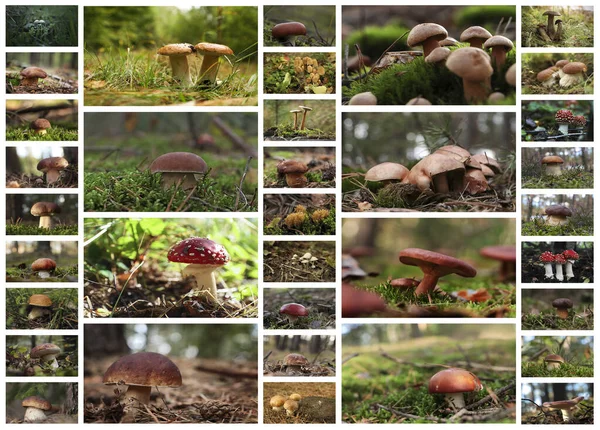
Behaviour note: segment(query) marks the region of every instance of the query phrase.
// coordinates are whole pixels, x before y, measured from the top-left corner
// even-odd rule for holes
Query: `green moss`
[[[578,215],[572,217],[567,225],[549,225],[545,223],[545,220],[537,219],[522,223],[522,236],[593,236],[593,216],[588,216]]]
[[[71,226],[63,225],[55,226],[50,229],[41,228],[37,226],[26,225],[22,224],[7,224],[6,229],[6,234],[9,235],[78,235],[78,225],[69,225]]]
[[[49,278],[41,278],[31,271],[29,267],[24,268],[16,267],[7,267],[6,272],[6,282],[39,282],[44,283],[77,282],[78,271],[78,267],[77,263],[72,265],[58,267],[54,270]]]
[[[47,130],[47,133],[43,135],[33,133],[32,129],[28,126],[22,126],[10,128],[7,128],[6,133],[6,140],[9,141],[78,141],[78,136],[77,125],[75,124],[69,125],[53,126]]]
[[[502,19],[505,24],[511,17],[513,22],[516,22],[516,10],[515,6],[507,5],[479,6],[469,6],[458,8],[454,16],[454,20],[457,26],[465,29],[468,27],[476,25],[485,27],[490,33],[495,34],[498,24]]]
[[[542,311],[538,314],[523,314],[521,320],[522,330],[593,330],[594,326],[593,318],[593,314],[589,313],[583,306],[575,306],[571,316],[566,319],[560,319],[551,311]]]
[[[399,23],[389,23],[383,26],[379,26],[371,25],[355,31],[350,34],[344,44],[350,46],[350,52],[355,53],[355,45],[359,46],[363,54],[369,56],[374,63],[389,47],[389,51],[402,51],[411,49],[406,43],[406,36],[397,41],[395,45],[391,46],[400,36],[407,35],[411,30]]]
[[[265,224],[264,230],[264,234],[269,235],[334,235],[336,231],[336,222],[335,207],[331,206],[329,209],[329,214],[321,220],[316,221],[311,218],[311,215],[315,210],[309,210],[305,217],[304,222],[299,226],[292,228],[288,227],[285,223],[285,220],[280,217],[276,217],[267,224]]]
[[[592,189],[594,186],[594,177],[593,173],[584,171],[580,169],[566,170],[559,176],[555,176],[543,174],[538,166],[531,168],[527,166],[522,166],[522,187],[529,189]]]
[[[303,140],[307,141],[318,140],[335,140],[335,134],[312,128],[306,128],[302,130],[294,130],[293,125],[293,120],[290,118],[290,123],[271,128],[265,131],[265,136],[270,138],[270,140]]]
[[[561,364],[559,368],[548,370],[545,363],[541,362],[535,362],[535,363],[523,361],[522,364],[522,377],[539,377],[562,378],[585,377],[594,377],[593,365],[587,366],[581,366],[576,364],[566,363]]]

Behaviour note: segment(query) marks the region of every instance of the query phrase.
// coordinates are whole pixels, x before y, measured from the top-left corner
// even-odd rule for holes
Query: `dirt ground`
[[[322,241],[314,242],[291,242],[279,241],[264,244],[264,282],[335,282],[335,242],[326,242]],[[301,257],[309,253],[309,259],[316,256],[317,260],[302,264]]]
[[[297,416],[287,416],[285,411],[274,411],[269,405],[270,398],[276,395],[280,395],[287,397],[293,393],[301,394],[302,398],[313,396],[335,399],[336,391],[334,383],[264,383],[263,399],[264,411],[264,424],[303,424],[314,423],[314,421],[307,420],[303,418],[301,413]]]

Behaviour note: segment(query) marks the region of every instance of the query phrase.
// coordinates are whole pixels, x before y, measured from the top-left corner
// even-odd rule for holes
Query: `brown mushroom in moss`
[[[30,357],[36,359],[40,359],[41,362],[47,364],[54,369],[58,369],[59,365],[57,360],[57,356],[61,353],[61,348],[57,345],[50,343],[46,343],[37,346],[31,349],[30,353]]]
[[[552,302],[552,306],[556,309],[557,316],[561,319],[567,319],[569,314],[569,310],[573,308],[573,303],[571,299],[565,298],[557,298]]]
[[[278,177],[285,177],[286,184],[290,187],[295,188],[301,188],[307,186],[308,180],[305,175],[308,170],[307,165],[301,162],[293,160],[284,160],[279,162],[277,166]]]
[[[30,213],[35,217],[39,217],[39,228],[50,229],[52,225],[52,217],[56,214],[61,213],[61,208],[56,204],[52,202],[37,202],[30,208]]]
[[[21,78],[21,82],[20,82],[22,86],[35,86],[37,87],[39,79],[43,79],[47,77],[47,73],[42,69],[38,67],[28,67],[21,70],[20,74]]]
[[[162,187],[166,190],[179,183],[184,190],[191,189],[197,185],[197,181],[207,172],[208,167],[205,161],[199,156],[195,154],[186,152],[172,152],[157,157],[151,164],[149,168],[152,174],[160,173]]]
[[[50,277],[52,272],[56,269],[56,263],[53,259],[47,258],[39,258],[34,261],[31,266],[31,270],[35,273],[41,278],[44,279]]]
[[[69,165],[68,161],[62,157],[50,157],[42,160],[37,164],[37,170],[42,172],[46,174],[46,179],[48,184],[52,184],[56,183],[59,179],[62,171],[66,169]]]
[[[484,28],[480,26],[472,26],[462,31],[459,41],[469,43],[470,47],[477,48],[482,48],[485,41],[492,37],[491,33]]]
[[[549,354],[544,357],[544,362],[546,365],[547,370],[551,370],[560,368],[560,366],[566,361],[560,355],[556,354]]]
[[[47,296],[43,294],[34,294],[29,297],[28,304],[30,308],[28,315],[28,320],[33,320],[45,317],[51,315],[52,300]]]
[[[488,246],[480,249],[480,255],[487,258],[495,260],[500,262],[499,279],[502,282],[514,279],[516,274],[516,247],[513,245],[495,245],[493,246]]]
[[[560,205],[553,205],[545,209],[545,213],[548,217],[546,223],[553,226],[559,226],[568,224],[568,217],[572,216],[572,210],[566,206]]]
[[[35,120],[30,124],[32,130],[34,134],[39,135],[43,135],[47,134],[47,130],[51,128],[51,124],[47,119],[43,118],[39,118]]]
[[[555,155],[550,155],[542,158],[541,163],[544,169],[545,174],[552,176],[560,176],[562,173],[562,164],[564,164],[564,160],[560,157]]]
[[[483,48],[486,49],[491,49],[491,55],[494,60],[494,62],[496,69],[500,69],[505,65],[507,53],[511,51],[514,47],[514,46],[511,40],[503,36],[499,35],[495,35],[490,38],[484,43]]]
[[[422,23],[413,27],[408,36],[407,41],[408,47],[423,46],[423,54],[426,58],[435,48],[439,47],[439,42],[448,36],[446,29],[441,25],[433,23]]]

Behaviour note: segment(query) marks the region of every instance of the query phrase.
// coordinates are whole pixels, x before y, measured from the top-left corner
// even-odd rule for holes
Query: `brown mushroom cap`
[[[222,55],[232,55],[233,51],[228,46],[220,44],[201,42],[195,46],[196,51],[202,54],[207,55],[219,56]]]
[[[26,408],[31,407],[38,409],[45,410],[49,410],[53,407],[50,402],[38,396],[29,396],[22,400],[21,406]]]
[[[500,245],[496,246],[488,246],[480,249],[480,254],[485,257],[496,260],[504,262],[516,262],[516,247],[513,245]]]
[[[61,157],[51,157],[41,160],[37,165],[37,170],[47,173],[50,170],[63,170],[68,167],[69,163],[65,158]]]
[[[35,130],[45,130],[52,127],[50,123],[47,119],[43,118],[38,118],[31,123],[31,128]]]
[[[560,355],[554,354],[549,354],[544,358],[544,362],[551,363],[564,363],[565,361]]]
[[[573,303],[570,299],[566,298],[558,298],[553,301],[552,304],[553,307],[559,309],[570,309],[573,307]]]
[[[456,49],[451,53],[446,62],[446,67],[452,72],[467,81],[480,81],[489,78],[493,73],[489,55],[484,50],[477,48],[468,47]]]
[[[546,156],[542,158],[542,164],[562,164],[565,162],[564,161],[561,157],[553,155],[549,156]]]
[[[542,405],[543,408],[558,409],[570,410],[577,406],[579,402],[585,399],[582,395],[570,400],[564,400],[549,402],[544,402]]]
[[[413,27],[408,36],[407,41],[407,45],[411,47],[423,45],[424,56],[427,56],[435,47],[440,46],[436,43],[444,39],[449,35],[443,26],[433,23],[422,23]],[[429,42],[435,41],[437,46],[434,46],[428,49]]]
[[[388,162],[384,162],[370,168],[365,174],[365,180],[370,181],[382,181],[397,180],[401,181],[408,175],[409,171],[406,167],[398,163]]]
[[[34,216],[52,216],[50,215],[61,213],[61,208],[56,204],[52,202],[36,202],[31,208],[30,213]]]
[[[289,400],[286,400],[283,406],[287,413],[291,415],[297,411],[299,407],[299,403],[296,401],[292,399],[287,399]]]
[[[451,52],[449,48],[445,47],[439,47],[435,49],[425,58],[425,62],[435,64],[435,63],[439,63],[445,61],[450,54]]]
[[[484,28],[479,26],[473,26],[466,29],[461,33],[460,38],[460,42],[466,42],[470,44],[474,44],[480,47],[483,42],[492,37],[492,34]]]
[[[499,35],[495,35],[486,40],[486,41],[483,45],[484,49],[503,48],[507,52],[513,49],[514,45],[511,40],[503,36]]]
[[[286,38],[292,36],[297,36],[306,35],[306,29],[305,25],[299,22],[286,22],[275,25],[272,29],[272,35],[274,38],[281,39]]]
[[[195,154],[186,152],[171,152],[158,157],[150,164],[150,170],[152,174],[159,173],[190,173],[199,174],[207,172],[208,167],[204,160],[199,156]]]
[[[562,59],[564,60],[560,60],[555,63],[555,67],[561,69],[566,65],[570,63],[570,60]]]
[[[307,165],[301,162],[293,160],[284,160],[279,162],[277,166],[277,170],[279,174],[307,173],[308,169]]]
[[[103,378],[103,383],[108,385],[115,384],[123,384],[133,386],[137,386],[178,387],[182,385],[182,379],[181,374],[177,366],[169,359],[165,356],[161,354],[149,352],[139,352],[121,358],[112,364],[106,371]]]
[[[507,83],[511,86],[515,87],[516,85],[516,64],[514,64],[510,66],[505,75],[505,79]]]
[[[45,343],[37,346],[31,349],[30,354],[30,358],[40,358],[49,355],[55,355],[61,353],[61,348],[54,344],[49,343]]]
[[[476,269],[469,264],[456,258],[439,253],[417,248],[407,248],[400,252],[399,257],[400,262],[404,264],[420,267],[424,271],[434,272],[439,277],[451,274],[456,274],[465,277],[474,277],[477,273]]]
[[[476,161],[483,165],[488,167],[496,174],[501,173],[502,169],[500,165],[497,160],[487,156],[488,155],[484,153],[480,153],[472,156],[470,160]]]
[[[562,15],[558,12],[550,10],[546,11],[541,15],[546,16],[560,16]]]
[[[51,271],[55,269],[56,267],[56,262],[53,260],[49,258],[41,258],[34,261],[31,266],[32,271]]]
[[[438,43],[442,47],[452,46],[456,46],[458,45],[458,41],[455,39],[451,37],[447,37]]]
[[[464,175],[465,167],[463,163],[451,157],[440,153],[433,153],[420,160],[410,171],[403,182],[412,184],[416,186],[421,190],[431,189],[436,192],[434,177],[443,174],[454,175],[452,174]],[[461,188],[463,181],[461,176],[460,183]],[[455,191],[452,186],[449,191]]]
[[[587,71],[587,67],[585,63],[579,62],[569,62],[569,63],[565,65],[562,69],[563,73],[568,74],[575,74],[582,73]]]
[[[274,395],[270,400],[270,406],[276,408],[281,408],[284,404],[286,400],[286,398],[280,395]]]
[[[471,155],[469,151],[457,145],[446,145],[437,149],[434,153],[442,154],[450,157],[466,165],[465,166],[481,170],[481,166],[479,162]]]
[[[568,207],[561,205],[553,205],[547,208],[546,207],[545,214],[548,215],[553,216],[568,217],[572,215],[572,211]]]
[[[42,78],[42,79],[47,77],[47,73],[42,69],[38,67],[28,67],[22,70],[21,69],[20,75],[24,78],[28,79],[35,78]]]
[[[431,102],[428,100],[424,98],[419,96],[411,99],[405,104],[408,105],[431,105]]]
[[[466,370],[458,368],[450,368],[441,371],[432,376],[429,382],[428,389],[429,393],[434,394],[460,393],[478,391],[483,389],[481,382],[477,376]]]
[[[536,78],[539,82],[543,82],[547,81],[552,78],[554,74],[556,71],[554,67],[550,67],[541,71],[537,74]]]
[[[32,294],[28,300],[28,304],[33,306],[46,307],[51,307],[52,303],[51,299],[47,296],[42,294]]]
[[[300,354],[293,353],[286,355],[283,360],[285,366],[304,366],[309,364],[309,362],[307,358]]]
[[[178,43],[176,44],[169,44],[162,47],[156,52],[160,55],[169,56],[185,56],[194,53],[194,46],[190,44],[182,43]]]

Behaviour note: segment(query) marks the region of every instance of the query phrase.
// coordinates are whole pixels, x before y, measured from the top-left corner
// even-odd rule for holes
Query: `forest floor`
[[[264,243],[263,260],[264,269],[263,282],[312,282],[316,283],[327,282],[335,282],[336,278],[335,267],[335,242],[314,241],[310,242],[288,241],[275,241]]]
[[[580,215],[574,214],[565,225],[549,225],[542,219],[536,219],[529,221],[523,220],[521,228],[522,228],[522,236],[593,236],[594,229],[593,222],[593,215]]]
[[[522,330],[594,330],[594,313],[591,305],[583,303],[575,304],[570,311],[568,319],[562,319],[557,316],[555,310],[547,303],[543,307],[529,299],[523,297],[523,307],[521,319],[521,324]]]
[[[335,94],[336,53],[266,53],[264,60],[264,92],[268,94]]]
[[[6,227],[6,235],[27,235],[31,236],[36,235],[78,235],[78,225],[57,225],[53,226],[49,229],[40,227],[36,225],[29,225],[17,222],[12,224],[7,220]]]
[[[15,126],[7,126],[6,133],[6,140],[9,141],[78,141],[78,135],[77,124],[70,124],[68,125],[54,125],[47,130],[46,134],[35,134],[32,130],[29,125]]]
[[[331,288],[299,288],[277,289],[268,288],[264,290],[263,298],[264,308],[263,322],[265,329],[334,329],[336,324],[335,317],[336,309],[335,304],[336,300],[335,289]],[[307,317],[300,317],[297,321],[292,324],[283,316],[279,312],[279,308],[288,303],[297,303],[306,307],[309,313]]]
[[[266,194],[264,198],[264,235],[334,235],[336,230],[335,215],[335,196],[324,194],[303,195],[283,194]]]
[[[303,366],[299,369],[289,369],[284,365],[283,358],[291,351],[281,351],[276,349],[272,349],[265,353],[266,359],[263,360],[263,374],[266,376],[278,376],[287,377],[292,376],[296,377],[335,376],[336,372],[335,367],[335,351],[329,350],[322,351],[316,354],[310,354],[303,352],[302,353],[308,360],[310,364]]]
[[[561,364],[559,368],[553,369],[547,369],[546,365],[543,361],[535,362],[529,362],[524,358],[522,362],[521,371],[521,377],[536,377],[563,378],[586,377],[593,377],[594,373],[593,364],[589,365],[581,365],[576,362],[572,363],[566,362]]]
[[[264,424],[301,424],[324,423],[335,423],[335,408],[328,410],[334,413],[329,415],[322,407],[320,415],[320,419],[313,417],[314,413],[303,411],[302,399],[300,402],[298,412],[296,416],[288,416],[285,411],[274,411],[269,404],[271,397],[278,395],[287,397],[292,394],[299,394],[303,399],[311,397],[317,397],[329,399],[335,403],[336,391],[336,383],[287,383],[265,383],[263,396],[264,414]]]
[[[587,172],[580,170],[564,171],[561,175],[557,176],[543,174],[535,175],[527,175],[523,172],[522,181],[522,188],[531,189],[593,189],[594,185],[594,176],[593,172]]]
[[[9,70],[7,65],[6,78],[6,90],[7,94],[31,94],[35,95],[42,94],[77,94],[78,90],[78,85],[77,81],[66,76],[60,76],[61,71],[48,71],[48,77],[39,81],[37,85],[21,85],[20,71],[23,69],[13,67]]]
[[[61,175],[57,181],[52,184],[49,184],[45,181],[44,174],[40,175],[32,174],[22,174],[6,173],[6,183],[13,182],[13,181],[18,183],[20,188],[77,188],[79,180],[78,173],[78,165],[69,164],[67,168],[61,172]]]

